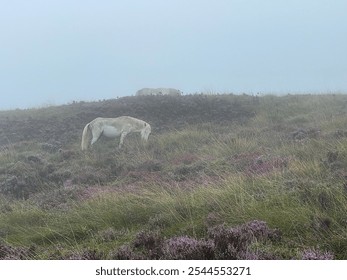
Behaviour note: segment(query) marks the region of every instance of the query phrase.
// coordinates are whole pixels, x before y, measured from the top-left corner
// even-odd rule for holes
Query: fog
[[[83,100],[88,101],[134,95],[137,90],[144,87],[170,87],[180,89],[185,93],[206,92],[264,94],[347,92],[347,16],[347,2],[342,0],[330,1],[317,0],[293,1],[269,0],[265,1],[247,0],[183,1],[136,0],[124,1],[66,1],[22,0],[0,1],[0,32],[1,36],[0,53],[0,92],[1,96],[0,109],[26,108],[60,104]]]

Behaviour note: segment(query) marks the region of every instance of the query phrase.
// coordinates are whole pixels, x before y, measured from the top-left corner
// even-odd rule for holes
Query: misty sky
[[[135,94],[138,89],[145,87],[173,87],[188,93],[200,92],[267,93],[299,93],[347,92],[347,0],[177,0],[173,1],[151,0],[0,0],[0,109],[36,107],[69,103],[73,101],[106,99]]]

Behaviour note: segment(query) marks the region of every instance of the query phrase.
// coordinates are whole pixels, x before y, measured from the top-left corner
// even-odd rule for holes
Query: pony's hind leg
[[[99,139],[102,133],[103,132],[97,131],[92,131],[92,133],[91,146]]]
[[[98,137],[94,137],[94,135],[91,141],[91,146],[100,138]]]

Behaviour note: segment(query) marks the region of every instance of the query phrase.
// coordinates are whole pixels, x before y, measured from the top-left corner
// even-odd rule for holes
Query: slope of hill
[[[45,259],[294,259],[346,259],[347,246],[346,223],[347,203],[347,95],[298,95],[278,97],[272,96],[197,95],[176,97],[160,96],[129,97],[91,103],[82,102],[58,107],[0,112],[0,259],[12,258]],[[96,117],[116,117],[122,115],[128,115],[148,121],[154,129],[147,144],[142,144],[137,135],[127,136],[123,150],[117,149],[114,140],[102,139],[88,152],[80,151],[81,132],[85,124]]]
[[[255,98],[247,96],[239,96],[221,95],[217,96],[199,95],[193,95],[189,96],[176,96],[178,97],[162,96],[124,97],[119,99],[109,100],[89,103],[85,102],[74,103],[69,105],[28,110],[18,110],[6,112],[0,112],[0,146],[25,140],[33,140],[42,142],[57,141],[67,144],[72,143],[78,138],[85,124],[97,117],[115,117],[127,115],[142,119],[152,124],[154,133],[173,128],[178,129],[188,124],[193,124],[207,122],[214,122],[218,123],[236,121],[241,121],[250,117],[254,112],[254,106]]]

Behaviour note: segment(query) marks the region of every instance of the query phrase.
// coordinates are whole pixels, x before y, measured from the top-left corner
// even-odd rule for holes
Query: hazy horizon
[[[261,94],[314,93],[347,93],[347,19],[345,15],[347,2],[340,0],[333,1],[313,0],[299,1],[269,0],[265,1],[247,0],[186,1],[180,0],[172,2],[154,0],[142,1],[138,0],[122,1],[48,1],[38,0],[26,1],[22,0],[0,1],[0,30],[2,37],[0,48],[0,89],[1,95],[0,110],[65,104],[74,101],[92,101],[134,95],[137,90],[144,87],[171,87],[179,89],[186,93],[205,92]]]

